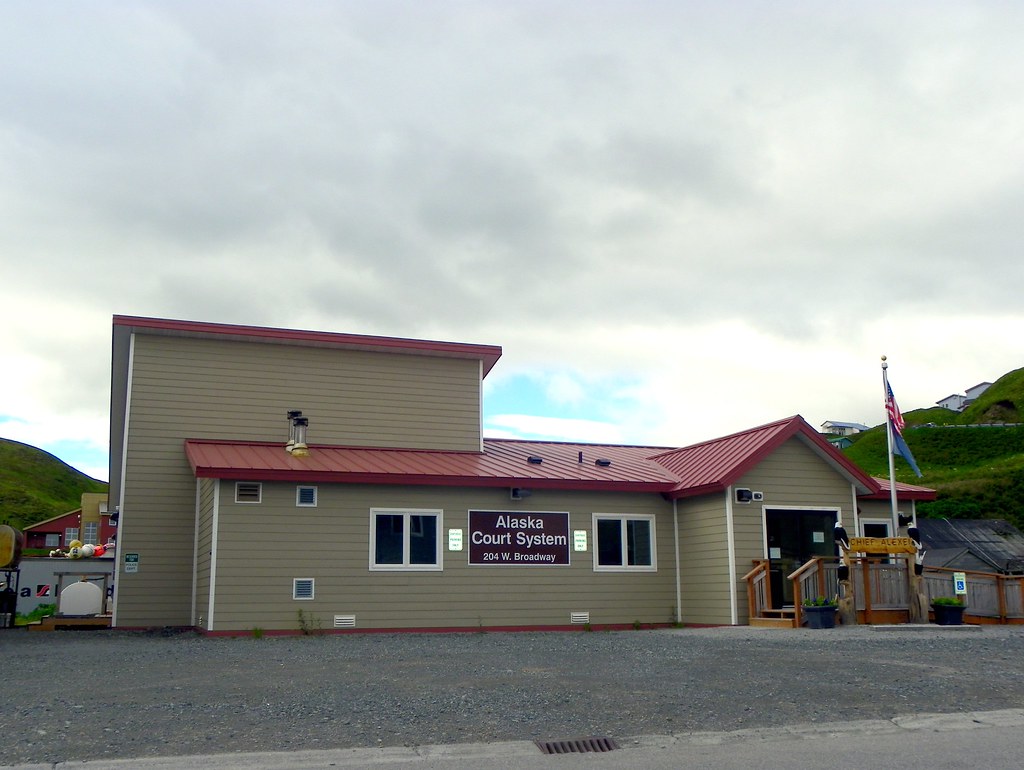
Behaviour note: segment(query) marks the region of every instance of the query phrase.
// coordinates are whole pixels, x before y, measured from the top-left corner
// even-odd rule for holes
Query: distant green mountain
[[[73,468],[54,456],[40,449],[7,439],[0,439],[0,523],[8,523],[20,529],[26,526],[76,509],[80,506],[82,492],[106,492],[109,484],[94,479]]]
[[[896,480],[931,487],[937,491],[936,502],[918,504],[918,512],[923,516],[953,518],[1005,518],[1024,530],[1024,425],[1024,372],[1024,367],[1008,373],[999,379],[962,413],[939,408],[915,410],[903,414],[907,425],[903,434],[924,476],[918,480],[902,457],[895,457]],[[873,476],[888,477],[886,429],[883,424],[852,437],[855,443],[844,452],[853,461]]]

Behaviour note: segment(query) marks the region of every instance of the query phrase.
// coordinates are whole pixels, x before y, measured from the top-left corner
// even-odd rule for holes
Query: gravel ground
[[[1024,626],[964,630],[932,628],[880,631],[864,627],[816,631],[736,628],[556,633],[365,634],[314,637],[206,638],[189,633],[133,633],[112,631],[0,632],[0,764],[248,751],[272,751],[608,736],[622,741],[634,735],[764,727],[819,721],[885,718],[920,712],[953,712],[1024,707]]]

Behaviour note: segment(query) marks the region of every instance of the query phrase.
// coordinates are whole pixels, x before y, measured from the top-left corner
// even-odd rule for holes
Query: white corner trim
[[[726,519],[729,568],[730,610],[731,625],[738,625],[738,602],[737,597],[738,583],[736,570],[737,566],[736,562],[733,505],[734,490],[731,484],[726,490]]]
[[[196,613],[197,601],[198,559],[198,549],[200,526],[200,512],[201,506],[200,479],[196,477],[195,484],[195,507],[194,516],[195,520],[194,533],[193,556],[192,582],[191,599],[191,612],[190,621],[192,626],[196,625],[197,617]]]
[[[135,341],[135,333],[130,334],[127,368],[126,387],[121,449],[117,532],[115,550],[113,607],[112,608],[111,627],[115,629],[118,625],[119,587],[121,583],[122,555],[124,544],[126,472],[128,450],[129,422],[131,407],[134,363]]]
[[[211,527],[211,546],[209,592],[209,600],[207,618],[207,631],[214,631],[214,618],[216,587],[218,534],[220,495],[221,483],[218,479],[214,489],[213,509]]]

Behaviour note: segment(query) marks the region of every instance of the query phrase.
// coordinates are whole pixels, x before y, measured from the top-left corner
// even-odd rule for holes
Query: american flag
[[[886,383],[887,390],[886,411],[896,433],[902,435],[902,431],[905,427],[905,423],[899,408],[896,402],[891,386]]]

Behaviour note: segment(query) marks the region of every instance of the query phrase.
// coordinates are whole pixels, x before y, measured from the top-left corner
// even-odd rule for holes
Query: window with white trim
[[[79,529],[76,527],[70,527],[65,529],[65,535],[64,533],[65,542],[65,546],[69,546],[71,542],[79,538]]]
[[[315,580],[312,578],[295,578],[293,581],[293,600],[313,600],[315,597]]]
[[[60,537],[59,533],[47,533],[45,536],[45,547],[50,548],[56,548],[60,546]]]
[[[655,538],[655,516],[647,514],[595,514],[593,515],[594,533],[594,570],[599,571],[656,571]]]
[[[296,489],[296,506],[301,507],[317,507],[317,503],[318,495],[316,486],[298,486]]]
[[[261,502],[262,484],[258,482],[236,482],[235,487],[235,503],[257,504]]]
[[[442,554],[440,534],[442,530],[442,510],[402,509],[370,509],[370,570],[442,570]]]
[[[97,544],[98,540],[98,523],[94,522],[88,522],[84,524],[84,530],[83,543],[90,544]]]

